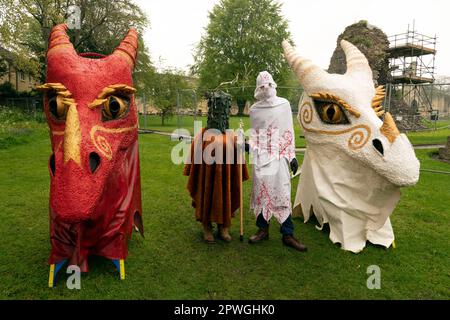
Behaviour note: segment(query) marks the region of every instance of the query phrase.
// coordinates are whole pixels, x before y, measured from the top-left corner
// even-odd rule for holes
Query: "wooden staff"
[[[245,158],[245,155],[243,151],[244,145],[244,137],[243,122],[241,118],[239,126],[237,143],[238,147],[238,157],[239,173],[240,207],[240,241],[243,242],[244,238],[244,212],[243,191],[243,168],[244,160],[243,155]]]

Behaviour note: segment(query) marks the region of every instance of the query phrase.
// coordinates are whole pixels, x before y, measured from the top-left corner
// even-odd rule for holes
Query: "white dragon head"
[[[330,74],[319,67],[309,60],[298,55],[286,40],[282,43],[286,59],[295,73],[305,92],[299,104],[299,121],[303,129],[309,148],[314,148],[315,145],[326,145],[335,152],[342,152],[356,161],[362,162],[388,181],[397,187],[410,186],[418,182],[420,164],[415,155],[413,148],[406,135],[400,133],[390,113],[384,111],[381,105],[384,99],[385,93],[383,87],[375,88],[372,79],[372,71],[366,58],[355,46],[342,39],[341,46],[346,56],[347,70],[345,74]]]

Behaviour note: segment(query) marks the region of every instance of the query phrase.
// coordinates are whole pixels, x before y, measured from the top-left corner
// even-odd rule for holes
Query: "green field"
[[[188,179],[182,175],[183,168],[170,162],[170,151],[175,142],[171,142],[169,137],[150,134],[140,136],[140,149],[145,239],[136,234],[130,242],[130,253],[126,263],[126,281],[120,281],[111,262],[95,257],[90,260],[90,272],[82,276],[81,290],[70,290],[65,287],[66,274],[62,273],[56,288],[47,288],[48,274],[47,258],[50,252],[48,217],[49,176],[47,166],[51,149],[45,124],[30,123],[22,127],[28,131],[18,133],[7,128],[0,135],[3,146],[0,150],[0,231],[2,237],[0,244],[0,299],[450,299],[450,258],[449,230],[450,222],[450,175],[422,172],[417,186],[403,190],[401,200],[392,217],[396,238],[397,248],[388,250],[370,245],[358,255],[343,251],[329,240],[327,231],[317,231],[313,222],[304,225],[301,219],[295,219],[296,233],[308,247],[308,253],[302,254],[282,246],[277,223],[272,223],[270,240],[256,246],[239,242],[239,222],[235,217],[231,232],[234,239],[229,245],[221,242],[214,245],[203,244],[200,225],[194,220],[194,213],[185,186]],[[429,155],[437,150],[420,150],[416,152],[423,169],[450,171],[450,165],[435,160]],[[381,269],[381,290],[368,290],[366,268],[371,265],[378,265]],[[248,209],[251,181],[245,183],[245,229],[246,237],[256,231],[254,220]],[[296,177],[293,187],[293,197],[298,181]]]
[[[407,135],[413,145],[434,144],[446,144],[447,140],[447,137],[450,136],[450,129],[443,129],[441,130],[421,132],[411,132],[407,133]]]

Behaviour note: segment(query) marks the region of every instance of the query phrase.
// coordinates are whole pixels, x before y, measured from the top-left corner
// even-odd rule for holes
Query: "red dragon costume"
[[[49,160],[50,183],[50,237],[52,249],[49,260],[50,268],[49,285],[54,286],[56,274],[66,261],[70,265],[78,265],[83,273],[88,271],[88,257],[92,255],[102,256],[113,261],[120,272],[120,278],[124,280],[124,260],[128,254],[127,244],[135,225],[143,236],[141,200],[140,171],[138,143],[138,120],[135,102],[132,75],[136,59],[138,39],[137,32],[132,28],[120,44],[110,56],[95,54],[77,54],[67,34],[67,26],[62,24],[54,27],[50,33],[47,55],[47,66],[46,83],[37,88],[45,92],[44,109],[50,130],[52,153]]]

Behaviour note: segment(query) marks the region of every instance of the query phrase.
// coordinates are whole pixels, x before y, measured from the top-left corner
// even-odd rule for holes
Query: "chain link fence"
[[[44,120],[45,116],[43,110],[43,101],[42,97],[37,96],[35,97],[15,97],[11,98],[7,97],[0,97],[0,106],[4,107],[8,109],[16,112],[20,112],[25,114],[29,117],[33,119],[33,118],[40,122]]]
[[[444,84],[431,84],[396,86],[388,87],[384,105],[386,110],[392,113],[401,130],[406,131],[434,130],[442,128],[441,123],[450,119],[450,83]],[[161,129],[165,126],[179,128],[191,127],[196,120],[206,120],[207,111],[207,100],[204,93],[216,89],[179,89],[172,92],[175,102],[165,120],[165,125],[161,122],[163,115],[160,109],[152,104],[152,99],[144,96],[136,99],[140,118],[140,128],[149,130],[156,129]],[[10,109],[20,111],[37,120],[41,121],[45,119],[43,111],[43,99],[39,96],[31,97],[0,97],[0,105]],[[218,88],[234,97],[231,112],[232,116],[243,117],[248,116],[249,107],[254,103],[254,99],[246,101],[245,108],[243,108],[243,115],[239,115],[239,108],[237,98],[244,90],[249,97],[255,89],[251,87],[238,87]],[[277,88],[278,96],[288,99],[295,119],[298,111],[298,103],[303,93],[302,87],[285,87],[281,86]]]
[[[232,87],[213,89],[179,89],[171,93],[176,97],[176,103],[172,106],[169,119],[164,120],[164,126],[161,120],[163,116],[161,111],[158,107],[153,105],[152,100],[144,96],[137,101],[140,118],[140,128],[146,130],[164,130],[164,127],[179,129],[192,127],[194,121],[202,121],[206,123],[207,111],[207,101],[205,93],[217,90],[220,90],[232,96],[232,100],[231,117],[248,117],[249,109],[251,105],[255,102],[254,99],[244,101],[245,105],[238,106],[242,103],[236,98],[242,95],[243,90],[248,96],[252,96],[255,86],[250,87]],[[277,95],[285,98],[290,102],[294,118],[297,116],[298,108],[298,103],[303,93],[302,87],[281,87],[277,87]]]
[[[439,125],[446,120],[450,119],[450,84],[435,84],[388,84],[386,87],[386,97],[384,103],[385,109],[391,113],[394,117],[400,130],[405,131],[437,130],[443,126]]]

